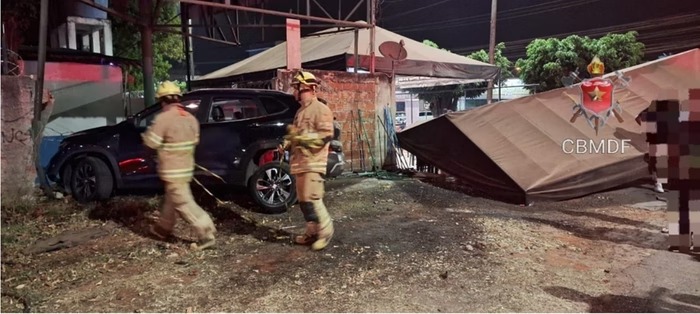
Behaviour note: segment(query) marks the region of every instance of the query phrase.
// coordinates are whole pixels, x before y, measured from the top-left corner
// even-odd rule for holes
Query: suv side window
[[[211,110],[207,120],[208,123],[223,122],[255,118],[265,115],[265,111],[256,100],[255,98],[251,97],[230,96],[214,97],[211,106]]]
[[[141,117],[139,121],[139,128],[147,128],[152,122],[156,115],[162,111],[161,103],[157,103],[152,106],[159,106],[159,108],[146,116]],[[201,99],[189,99],[181,102],[187,111],[196,116],[196,112],[197,112],[201,103]]]
[[[260,97],[260,100],[268,115],[270,115],[283,112],[287,110],[288,109],[286,105],[281,101],[273,97],[269,97],[265,96],[264,97]]]

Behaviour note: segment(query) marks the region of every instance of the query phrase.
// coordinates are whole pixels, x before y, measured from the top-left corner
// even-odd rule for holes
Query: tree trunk
[[[37,95],[36,97],[42,97],[42,102],[43,104],[39,119],[35,120],[32,124],[32,133],[34,144],[33,150],[35,165],[41,188],[45,195],[52,198],[52,191],[47,179],[43,168],[40,163],[40,149],[44,130],[53,111],[54,98],[45,88],[41,95]]]
[[[455,111],[458,97],[450,96],[448,97],[440,97],[435,101],[431,107],[431,111],[433,115],[433,117],[437,117],[445,113],[449,110]]]

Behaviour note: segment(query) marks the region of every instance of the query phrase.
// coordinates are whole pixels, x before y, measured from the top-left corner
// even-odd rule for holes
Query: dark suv
[[[288,154],[279,157],[276,149],[286,132],[286,126],[292,122],[299,105],[292,95],[276,91],[249,89],[203,89],[184,94],[182,103],[201,123],[200,141],[195,152],[196,163],[224,179],[226,184],[247,187],[254,200],[267,212],[282,212],[296,201],[296,196],[293,176],[289,175]],[[157,173],[157,160],[155,152],[143,146],[141,135],[161,108],[158,104],[149,107],[116,125],[96,128],[76,133],[63,140],[57,153],[49,163],[47,172],[49,179],[79,202],[89,202],[110,198],[117,189],[160,189],[162,185]],[[343,172],[344,158],[339,140],[340,130],[335,130],[335,140],[331,142],[326,177],[336,177]],[[204,186],[219,185],[223,182],[197,166],[195,176]]]

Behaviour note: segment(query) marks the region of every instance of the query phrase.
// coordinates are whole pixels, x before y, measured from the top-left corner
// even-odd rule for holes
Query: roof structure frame
[[[356,11],[362,3],[367,3],[367,12],[371,15],[370,22],[355,22],[347,21],[351,14],[344,20],[340,18],[320,17],[311,15],[311,0],[307,0],[307,14],[305,15],[240,5],[230,4],[230,0],[222,0],[227,3],[216,2],[216,0],[207,1],[197,0],[139,0],[139,17],[135,17],[101,5],[96,3],[92,0],[78,0],[82,3],[106,12],[113,16],[141,26],[143,59],[144,86],[151,86],[153,82],[153,67],[152,32],[169,32],[183,35],[183,39],[187,37],[195,37],[200,39],[235,45],[240,45],[239,37],[235,31],[232,42],[226,38],[215,38],[214,31],[205,36],[192,35],[190,31],[191,26],[186,18],[181,19],[180,29],[176,30],[170,25],[155,25],[153,17],[159,16],[159,11],[165,1],[214,9],[215,8],[222,9],[226,11],[238,11],[258,13],[264,15],[270,15],[302,20],[328,23],[338,27],[349,27],[357,29],[366,28],[372,30],[373,35],[376,23],[375,14],[377,6],[377,0],[353,0],[358,2],[352,12]],[[144,92],[144,97],[148,99],[153,98],[154,91],[147,87]],[[372,47],[372,57],[374,57],[374,41],[372,37],[369,42]],[[222,37],[223,33],[221,29],[217,27],[218,34]],[[326,14],[330,15],[325,8],[320,7]],[[190,49],[185,39],[188,55]],[[229,17],[229,26],[233,27]],[[374,72],[374,63],[370,71]],[[321,5],[314,1],[319,6]]]

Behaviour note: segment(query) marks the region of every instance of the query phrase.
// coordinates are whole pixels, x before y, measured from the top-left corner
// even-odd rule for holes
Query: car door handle
[[[253,123],[248,125],[250,126],[248,127],[257,128],[261,126],[261,124],[257,123]]]

